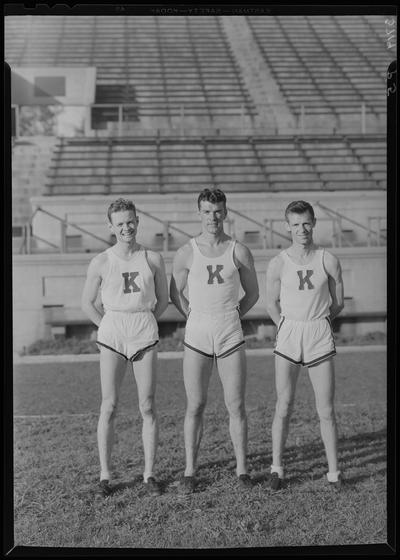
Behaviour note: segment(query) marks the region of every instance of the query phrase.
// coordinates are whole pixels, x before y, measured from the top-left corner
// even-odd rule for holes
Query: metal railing
[[[31,216],[29,222],[23,228],[23,237],[19,252],[22,254],[32,254],[32,240],[36,240],[45,244],[61,253],[68,253],[67,238],[67,230],[69,226],[92,238],[102,242],[108,246],[112,246],[113,242],[109,239],[106,239],[97,235],[85,228],[68,220],[67,217],[63,218],[38,206]],[[48,240],[33,233],[33,219],[39,212],[49,216],[60,223],[60,243],[56,244]],[[188,238],[192,237],[191,234],[177,227],[170,221],[159,218],[143,210],[136,208],[137,212],[162,225],[163,229],[163,251],[170,251],[170,231],[174,231]],[[176,223],[186,223],[181,220]]]
[[[94,234],[88,230],[59,216],[41,208],[42,207],[37,207],[31,216],[28,223],[24,226],[23,239],[19,253],[32,254],[32,240],[37,240],[55,249],[61,253],[67,253],[67,237],[66,233],[69,226],[83,233],[104,243],[109,246],[111,245],[110,241]],[[53,219],[57,220],[60,224],[60,244],[58,245],[48,240],[33,233],[33,219],[39,212],[49,216]]]
[[[113,246],[112,238],[107,239],[96,234],[82,226],[68,220],[67,215],[63,218],[38,206],[33,213],[28,223],[23,226],[22,241],[18,251],[21,254],[31,254],[33,250],[33,239],[60,253],[69,253],[67,229],[72,228],[108,246]],[[314,206],[320,208],[328,217],[319,219],[329,221],[332,225],[332,246],[341,247],[345,245],[352,247],[353,243],[345,238],[342,222],[346,221],[360,228],[367,233],[367,246],[372,246],[372,238],[376,239],[376,245],[380,246],[387,237],[383,232],[384,228],[381,224],[385,221],[385,217],[368,217],[368,227],[334,210],[317,201]],[[283,234],[274,227],[274,223],[283,221],[275,218],[266,218],[263,222],[250,217],[243,213],[228,206],[229,213],[235,215],[248,222],[257,226],[257,231],[248,233],[254,233],[260,236],[260,248],[265,249],[274,248],[277,237],[290,244],[292,238]],[[162,251],[166,252],[177,249],[170,232],[175,232],[186,238],[190,238],[194,235],[174,224],[191,224],[198,223],[198,220],[166,220],[140,209],[136,208],[138,215],[142,215],[162,226],[162,232],[156,234],[162,241]],[[33,228],[33,219],[39,212],[59,222],[60,226],[60,240],[59,245],[34,233]],[[227,218],[227,233],[236,239],[235,224],[235,219]],[[377,224],[377,231],[370,226],[375,220]],[[91,248],[87,248],[85,252],[91,252]]]
[[[282,103],[257,104],[252,111],[244,102],[225,108],[226,114],[215,113],[204,105],[204,112],[190,109],[189,103],[170,103],[163,108],[152,108],[151,103],[111,103],[64,105],[65,110],[75,109],[82,113],[74,127],[69,126],[65,129],[64,122],[59,129],[59,120],[65,121],[62,115],[62,109],[58,108],[58,113],[52,116],[54,132],[45,135],[72,137],[84,135],[88,137],[99,134],[114,137],[135,135],[142,129],[141,118],[149,119],[155,132],[168,127],[164,124],[157,124],[158,118],[169,120],[169,129],[179,129],[183,135],[189,132],[194,125],[206,129],[208,135],[218,135],[221,128],[235,130],[237,134],[249,135],[249,130],[262,130],[271,135],[288,134],[302,135],[318,129],[324,133],[351,132],[364,135],[368,132],[385,132],[385,122],[384,115],[378,117],[368,109],[364,103],[360,103],[359,109],[354,111],[354,118],[350,124],[348,114],[337,111],[336,114],[329,112],[323,115],[316,115],[304,104],[294,107],[291,114],[292,122],[286,130],[277,126],[275,112],[279,112]],[[23,130],[30,121],[36,134],[41,134],[40,128],[35,128],[35,124],[40,123],[42,118],[24,114],[24,109],[29,106],[12,104],[13,132],[16,138],[28,135]],[[108,109],[115,113],[111,119],[96,117],[95,112],[103,110]],[[93,127],[96,121],[103,123],[114,123],[110,129]],[[130,117],[129,110],[135,115]],[[146,124],[145,131],[150,128]],[[198,125],[194,124],[197,119]]]
[[[191,235],[183,230],[171,224],[171,221],[166,221],[159,218],[151,214],[140,209],[136,208],[138,214],[141,214],[163,225],[163,251],[167,252],[170,248],[170,244],[169,240],[170,234],[170,230],[176,231],[181,234],[182,234],[190,239]]]
[[[321,203],[322,202],[317,201],[314,205],[320,208],[329,216],[337,221],[338,225],[338,233],[337,238],[339,247],[341,247],[343,242],[343,235],[342,220],[352,224],[361,229],[367,233],[367,245],[370,246],[372,245],[371,241],[374,236],[379,247],[382,239],[386,241],[387,236],[382,232],[380,226],[380,222],[383,218],[381,217],[369,218],[369,222],[370,224],[372,219],[378,220],[378,231],[373,230],[371,227],[360,223],[353,219],[348,217],[341,213],[328,207]],[[353,244],[347,243],[351,246]]]
[[[262,240],[262,248],[264,249],[273,247],[273,239],[274,235],[275,235],[290,242],[291,238],[273,229],[272,224],[274,220],[265,219],[264,223],[256,220],[247,216],[241,212],[228,207],[227,209],[229,212],[239,216],[244,219],[258,226],[260,229]],[[269,245],[267,242],[267,236],[269,233]]]

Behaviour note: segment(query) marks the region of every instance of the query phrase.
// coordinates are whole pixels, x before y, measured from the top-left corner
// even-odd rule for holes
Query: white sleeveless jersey
[[[102,301],[105,311],[117,311],[134,312],[152,310],[156,303],[156,298],[153,273],[148,263],[146,250],[142,247],[138,251],[133,254],[130,260],[125,260],[117,255],[111,247],[105,251],[108,258],[108,271],[101,285],[101,295]]]
[[[283,260],[283,267],[281,273],[280,303],[282,316],[292,320],[305,321],[309,321],[323,318],[328,316],[331,302],[328,281],[328,276],[323,264],[324,249],[317,249],[311,262],[305,265],[296,264],[284,250],[280,254]]]
[[[230,241],[226,250],[221,256],[215,257],[209,257],[202,255],[194,238],[190,241],[193,251],[193,261],[187,279],[189,307],[194,311],[199,311],[207,313],[226,312],[233,310],[238,306],[239,298],[240,281],[239,272],[234,260],[234,256],[235,241]]]

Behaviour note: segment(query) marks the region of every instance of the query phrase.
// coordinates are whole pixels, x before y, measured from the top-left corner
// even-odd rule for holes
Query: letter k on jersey
[[[312,270],[308,270],[307,269],[306,274],[303,278],[303,272],[305,271],[299,270],[297,272],[300,281],[299,286],[299,290],[304,290],[305,288],[305,284],[307,284],[307,288],[310,289],[314,289],[314,285],[312,283],[310,279],[314,271]]]
[[[221,277],[220,273],[224,267],[223,265],[216,265],[216,269],[213,273],[212,269],[212,265],[208,265],[207,268],[209,274],[208,283],[208,284],[212,284],[214,283],[214,279],[217,279],[218,284],[220,284],[224,283],[224,279]]]
[[[124,279],[124,293],[131,293],[138,292],[140,291],[140,287],[135,283],[135,278],[138,276],[139,272],[125,272],[127,273],[122,273],[122,275]]]

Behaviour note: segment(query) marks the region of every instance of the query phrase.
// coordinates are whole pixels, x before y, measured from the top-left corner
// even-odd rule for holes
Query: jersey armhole
[[[107,249],[103,252],[106,256],[106,260],[104,264],[104,266],[106,269],[104,275],[102,275],[101,280],[100,287],[104,285],[110,274],[111,270],[111,255],[109,249]]]
[[[233,264],[237,271],[238,270],[239,272],[239,265],[238,267],[235,261],[235,250],[237,242],[236,240],[232,240],[231,255],[231,259]]]
[[[322,268],[328,279],[329,277],[329,275],[326,269],[325,264],[324,255],[325,257],[325,250],[323,247],[321,250],[321,260]]]
[[[142,246],[141,246],[143,250],[144,254],[144,259],[148,267],[150,272],[154,279],[155,274],[155,270],[154,272],[153,269],[149,261],[148,254],[148,249]]]
[[[195,237],[192,237],[190,240],[189,245],[191,246],[193,254],[197,251],[201,256],[203,256],[197,244]]]

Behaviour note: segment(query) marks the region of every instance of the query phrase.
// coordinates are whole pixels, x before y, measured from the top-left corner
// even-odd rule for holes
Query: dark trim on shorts
[[[290,362],[296,365],[303,365],[302,361],[296,361],[289,357],[275,350],[273,350],[273,353],[279,356],[284,358]]]
[[[215,355],[217,359],[222,358],[224,358],[232,354],[233,353],[245,344],[245,340],[242,340],[241,342],[233,346],[233,347],[219,355]]]
[[[106,348],[123,357],[127,360],[128,360],[128,357],[123,354],[119,352],[113,348],[101,342],[97,341],[96,340],[96,344],[100,345]]]
[[[289,357],[275,350],[272,352],[286,359],[292,363],[297,365],[301,365],[307,367],[311,367],[317,365],[322,362],[337,354],[335,349],[328,353],[311,361],[306,363],[301,361],[296,361]]]
[[[302,364],[307,367],[311,367],[317,365],[323,361],[324,361],[335,355],[336,355],[336,349],[335,349],[324,355],[311,361],[311,362],[306,363]]]
[[[277,330],[276,335],[278,334],[285,320],[285,316],[282,316],[280,322],[279,321]]]
[[[138,350],[130,359],[129,357],[129,361],[133,362],[138,360],[138,359],[142,357],[143,354],[154,347],[158,344],[159,340],[157,340],[151,344],[147,346],[142,349]]]
[[[184,340],[183,344],[190,349],[206,357],[210,358],[214,358],[214,355],[212,354],[208,354],[190,345],[186,342]]]

